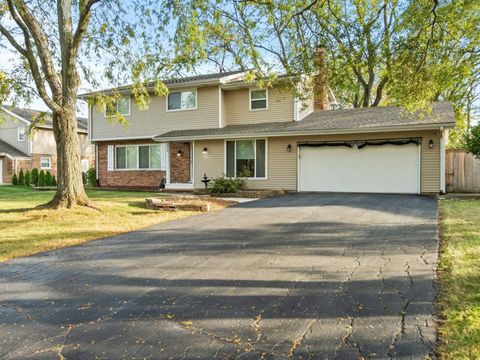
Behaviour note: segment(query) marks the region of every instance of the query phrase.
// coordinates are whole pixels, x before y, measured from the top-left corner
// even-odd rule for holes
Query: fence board
[[[446,176],[446,188],[447,192],[462,193],[480,193],[480,159],[475,158],[473,155],[463,150],[447,150],[446,155],[446,162],[445,166]]]

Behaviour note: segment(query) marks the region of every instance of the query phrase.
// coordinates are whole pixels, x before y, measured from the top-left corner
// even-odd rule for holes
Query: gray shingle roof
[[[172,131],[156,136],[155,140],[168,140],[172,138],[193,138],[197,137],[206,138],[210,137],[214,138],[241,135],[266,135],[279,133],[283,134],[310,133],[318,134],[350,131],[355,132],[378,129],[380,131],[386,129],[391,130],[396,128],[401,129],[407,127],[449,126],[453,127],[455,123],[453,108],[450,103],[433,103],[431,114],[423,114],[423,116],[418,112],[413,114],[406,112],[403,108],[394,106],[338,110],[329,110],[313,112],[300,121],[276,122],[248,125],[230,125],[220,128]]]
[[[24,108],[15,107],[7,106],[6,109],[18,116],[26,120],[31,122],[38,118],[41,114],[45,114],[45,123],[38,127],[45,127],[52,128],[52,118],[50,113],[37,110]],[[78,130],[87,131],[87,119],[82,117],[77,117]]]
[[[28,155],[14,147],[0,139],[0,154],[5,154],[9,155],[13,157],[28,157]]]
[[[173,77],[160,80],[167,86],[184,85],[188,85],[189,83],[193,83],[197,84],[202,82],[209,83],[212,81],[219,81],[223,78],[231,75],[240,74],[244,72],[244,70],[236,70],[232,71],[220,72],[200,75],[196,75],[184,77]],[[130,91],[132,86],[131,84],[127,85],[111,88],[104,89],[99,91],[95,91],[81,94],[77,97],[82,98],[87,98],[90,94],[101,93],[112,93],[113,91],[117,91],[122,93]],[[147,85],[147,88],[153,88],[156,83],[152,82]]]

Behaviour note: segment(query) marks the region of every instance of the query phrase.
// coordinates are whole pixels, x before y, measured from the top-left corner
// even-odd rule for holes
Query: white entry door
[[[369,146],[359,149],[355,146],[351,148],[343,146],[327,146],[317,147],[299,146],[298,183],[299,191],[338,192],[392,193],[420,193],[420,154],[419,145],[414,144],[394,145]]]

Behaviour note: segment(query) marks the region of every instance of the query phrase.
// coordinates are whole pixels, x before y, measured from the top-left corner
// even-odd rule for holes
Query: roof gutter
[[[225,134],[180,136],[170,137],[162,137],[162,135],[153,137],[153,140],[158,142],[192,140],[212,140],[216,139],[241,138],[264,137],[279,137],[298,136],[321,135],[331,135],[342,134],[363,133],[388,132],[409,131],[432,130],[444,128],[445,127],[453,128],[455,124],[449,123],[435,123],[437,124],[410,125],[406,126],[390,127],[360,128],[337,129],[327,130],[294,131],[276,132],[261,132],[239,133]]]

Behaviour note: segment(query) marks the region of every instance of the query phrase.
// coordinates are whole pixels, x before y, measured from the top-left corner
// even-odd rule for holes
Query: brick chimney
[[[315,111],[319,111],[328,109],[329,103],[328,99],[327,80],[327,58],[323,48],[318,47],[316,51],[315,67],[318,73],[314,76],[313,81],[314,110]]]

